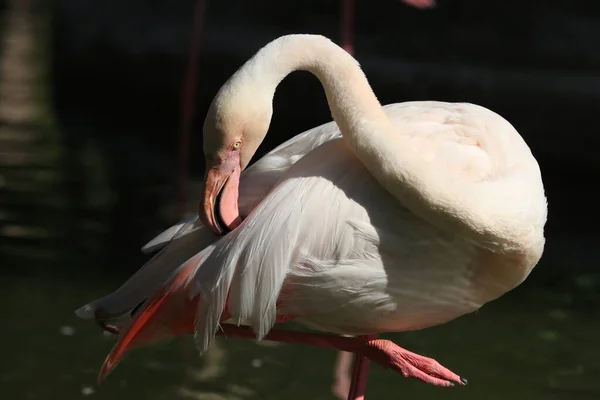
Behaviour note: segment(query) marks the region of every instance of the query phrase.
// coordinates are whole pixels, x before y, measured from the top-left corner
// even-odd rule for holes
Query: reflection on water
[[[115,288],[145,260],[137,248],[167,223],[170,192],[161,180],[143,183],[127,175],[127,167],[114,163],[119,151],[86,139],[76,145],[65,137],[65,129],[87,124],[73,115],[71,125],[59,128],[50,111],[44,76],[21,56],[29,51],[43,55],[43,41],[35,48],[30,14],[20,12],[17,24],[4,19],[3,65],[0,86],[2,109],[0,125],[0,266],[0,314],[2,318],[0,370],[0,399],[79,399],[88,395],[98,399],[188,399],[329,398],[335,352],[322,349],[221,338],[202,360],[196,356],[189,336],[131,353],[100,388],[95,383],[97,371],[115,338],[104,336],[95,325],[75,319],[73,309]],[[437,399],[597,399],[600,395],[600,348],[597,344],[600,333],[598,282],[592,274],[559,278],[553,287],[535,280],[535,276],[512,293],[472,314],[438,328],[387,336],[412,351],[429,356],[469,379],[469,387],[444,389],[428,387],[373,366],[367,393],[370,399],[399,398]],[[15,35],[9,47],[10,32]],[[21,82],[13,87],[6,82]]]

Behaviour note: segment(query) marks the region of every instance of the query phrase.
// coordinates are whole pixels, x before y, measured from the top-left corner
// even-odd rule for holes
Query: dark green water
[[[39,272],[3,281],[0,297],[0,313],[2,317],[2,356],[0,360],[0,391],[5,399],[79,399],[87,394],[99,399],[218,399],[299,398],[328,399],[335,354],[330,350],[270,343],[256,344],[252,341],[220,338],[212,350],[201,360],[195,354],[190,336],[151,347],[132,351],[100,387],[94,382],[100,365],[115,339],[103,335],[95,325],[77,320],[71,312],[74,308],[116,286],[120,280],[99,280],[94,276],[74,278]],[[597,344],[600,331],[600,319],[597,311],[590,312],[577,301],[579,294],[560,289],[541,289],[526,284],[516,291],[470,315],[442,326],[422,331],[387,336],[405,348],[431,357],[470,380],[468,387],[436,388],[404,379],[395,373],[372,366],[367,395],[372,399],[407,398],[432,399],[597,399],[600,393],[600,348]]]

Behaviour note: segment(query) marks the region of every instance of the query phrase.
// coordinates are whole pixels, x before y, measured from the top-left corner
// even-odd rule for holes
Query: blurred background
[[[190,140],[184,206],[177,183],[182,123],[182,95],[197,0],[0,0],[0,361],[0,399],[77,399],[90,396],[99,399],[330,399],[335,353],[327,350],[223,338],[200,360],[188,337],[132,352],[100,388],[95,382],[98,369],[114,341],[93,324],[75,319],[73,309],[116,288],[147,259],[138,249],[186,212],[194,212],[203,171],[201,124],[209,104],[219,87],[239,66],[268,41],[286,33],[319,33],[340,41],[340,0],[207,0],[199,44]],[[435,8],[417,9],[397,0],[357,0],[353,28],[355,52],[382,104],[414,100],[464,101],[481,104],[506,117],[524,137],[541,165],[549,203],[546,252],[542,260],[525,284],[475,313],[442,326],[422,331],[387,336],[405,348],[431,357],[470,380],[468,388],[441,389],[406,380],[392,372],[372,367],[367,396],[371,399],[600,399],[600,282],[599,209],[597,196],[600,94],[600,2],[571,0],[523,1],[438,0]],[[331,119],[319,82],[305,73],[295,73],[283,82],[275,97],[273,124],[260,154],[296,134]]]

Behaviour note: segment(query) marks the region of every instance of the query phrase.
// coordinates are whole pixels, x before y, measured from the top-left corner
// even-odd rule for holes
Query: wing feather
[[[155,291],[187,260],[193,257],[211,244],[216,242],[218,238],[203,226],[197,215],[193,215],[170,227],[142,246],[142,252],[147,254],[157,252],[149,261],[134,274],[117,290],[101,298],[95,300],[79,308],[75,314],[81,318],[89,319],[101,316],[103,320],[117,323],[122,326],[130,317],[128,313],[142,303]],[[240,180],[239,199],[240,215],[245,218],[257,206],[291,166],[314,148],[340,134],[333,122],[302,133],[281,144],[244,171]]]
[[[223,255],[213,259],[209,257],[202,269],[217,271],[209,280],[204,273],[193,279],[208,288],[214,288],[213,294],[203,298],[206,303],[198,316],[196,327],[200,351],[205,350],[218,326],[216,322],[228,295],[227,304],[234,318],[252,326],[259,339],[263,338],[274,325],[278,311],[296,316],[301,321],[311,326],[347,334],[357,334],[377,331],[414,329],[446,321],[477,308],[480,304],[475,301],[469,287],[469,268],[475,256],[472,246],[459,237],[442,232],[410,213],[406,208],[380,187],[340,139],[333,139],[312,150],[283,174],[276,185],[237,229],[217,244],[214,252]],[[283,306],[278,310],[276,303],[279,298]]]
[[[468,312],[478,305],[469,296],[467,275],[472,257],[469,247],[458,238],[446,235],[416,218],[379,186],[346,146],[335,123],[331,122],[296,136],[272,151],[245,171],[240,182],[240,213],[248,218],[237,229],[221,239],[197,237],[188,248],[178,250],[177,244],[187,237],[201,236],[207,232],[194,219],[170,228],[148,244],[144,249],[156,249],[166,245],[165,252],[176,258],[153,266],[168,278],[186,260],[205,248],[202,259],[191,273],[184,292],[190,299],[199,296],[195,327],[195,341],[201,353],[211,344],[226,306],[236,322],[252,325],[260,340],[276,322],[278,300],[283,299],[284,312],[296,315],[307,324],[342,333],[366,333],[360,330],[404,330],[433,323],[436,306],[445,319],[452,314],[440,309],[439,302]],[[415,115],[421,104],[404,103],[385,107],[394,124],[409,127],[407,135],[417,132],[421,123]],[[447,130],[429,127],[423,130],[432,135],[447,134]],[[133,276],[127,284],[138,297],[142,294],[135,286]],[[436,151],[424,146],[425,156],[436,158]],[[397,315],[387,324],[381,313]],[[415,141],[417,146],[431,139],[424,135]],[[156,288],[154,283],[142,292],[151,294]],[[339,313],[340,309],[351,310],[351,314]],[[431,293],[435,294],[437,304],[431,301]]]

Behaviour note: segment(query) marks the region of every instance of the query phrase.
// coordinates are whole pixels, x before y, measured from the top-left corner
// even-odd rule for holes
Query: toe
[[[435,360],[430,358],[420,356],[420,358],[413,358],[414,363],[413,364],[415,367],[429,375],[461,385],[465,385],[464,384],[459,375],[456,374],[447,368],[443,366]]]
[[[404,376],[414,378],[424,382],[431,385],[443,387],[450,387],[455,385],[454,383],[448,380],[436,377],[425,372],[413,366],[408,366],[405,371]]]

